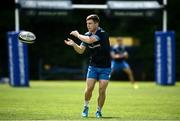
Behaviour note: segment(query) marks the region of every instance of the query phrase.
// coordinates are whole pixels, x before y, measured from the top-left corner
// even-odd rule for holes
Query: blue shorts
[[[87,78],[92,78],[98,80],[109,80],[111,75],[111,68],[100,68],[92,66],[90,66],[88,67]]]
[[[111,67],[112,71],[120,71],[127,68],[130,68],[128,63],[126,61],[118,62],[112,61],[111,63]]]

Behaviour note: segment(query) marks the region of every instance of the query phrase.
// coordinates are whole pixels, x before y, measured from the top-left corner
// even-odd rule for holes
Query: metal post
[[[25,67],[24,62],[24,58],[23,58],[25,53],[24,52],[23,44],[19,41],[18,42],[18,49],[19,59],[18,57],[19,61],[20,65],[19,63],[20,75],[20,83],[21,85],[25,85],[25,77],[24,68],[25,68],[24,65]],[[20,19],[19,14],[19,9],[17,6],[15,9],[15,31],[18,32],[20,31],[20,23],[19,25],[20,21],[19,17]],[[15,1],[16,6],[19,2],[19,0],[15,0]]]
[[[165,32],[167,31],[167,10],[165,8],[163,11],[163,29],[162,27],[164,33]],[[166,6],[167,4],[167,0],[163,0],[163,5]]]
[[[15,31],[18,32],[20,27],[19,26],[19,8],[16,7],[15,10]],[[19,1],[17,0],[15,0],[15,4],[18,4]]]

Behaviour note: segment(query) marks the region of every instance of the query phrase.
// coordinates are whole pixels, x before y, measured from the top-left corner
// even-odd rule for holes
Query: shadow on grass
[[[91,116],[90,117],[82,118],[84,119],[88,119],[86,120],[90,119],[88,120],[93,119],[95,120],[96,118],[97,120],[100,119],[110,119],[108,120],[113,119],[111,120],[116,119],[121,119],[121,117],[104,117],[98,118]]]

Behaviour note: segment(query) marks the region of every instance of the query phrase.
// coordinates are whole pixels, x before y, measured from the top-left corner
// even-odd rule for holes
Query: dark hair
[[[99,23],[100,21],[99,17],[97,16],[99,15],[94,14],[90,14],[92,15],[87,16],[86,21],[89,20],[93,19],[92,20],[96,23]]]
[[[117,41],[122,41],[124,39],[121,37],[117,37]]]

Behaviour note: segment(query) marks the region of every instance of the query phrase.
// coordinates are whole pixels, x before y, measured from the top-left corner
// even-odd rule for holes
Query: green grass
[[[0,84],[0,120],[101,120],[95,118],[95,113],[97,105],[98,87],[98,83],[96,83],[96,87],[93,93],[93,96],[90,103],[90,109],[89,118],[82,118],[81,113],[83,105],[85,82],[75,81],[31,81],[30,88],[13,88],[6,84]],[[103,110],[103,120],[141,120],[180,120],[180,83],[176,83],[176,86],[159,86],[154,83],[147,82],[143,82],[139,83],[140,88],[136,90],[132,88],[129,82],[110,82],[107,91],[107,96],[105,104]]]

